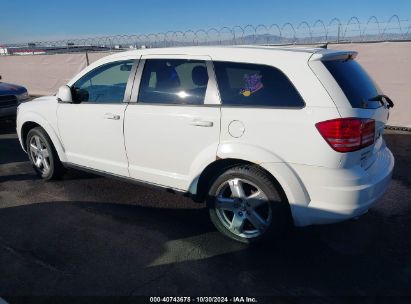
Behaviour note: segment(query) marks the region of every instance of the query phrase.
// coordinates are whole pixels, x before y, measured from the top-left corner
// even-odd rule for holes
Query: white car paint
[[[305,108],[297,109],[234,107],[220,106],[220,98],[214,81],[209,82],[204,106],[163,106],[138,104],[137,100],[139,79],[136,75],[130,101],[117,105],[80,105],[58,103],[56,96],[44,97],[19,106],[17,128],[22,147],[22,125],[27,122],[35,122],[44,128],[49,135],[62,161],[180,191],[196,193],[198,178],[206,167],[218,159],[239,159],[255,163],[268,171],[280,183],[290,205],[294,222],[298,226],[339,221],[363,214],[379,199],[388,187],[394,164],[393,156],[385,145],[382,136],[378,137],[374,145],[355,152],[341,153],[332,150],[314,126],[318,122],[343,117],[368,117],[377,120],[377,133],[382,133],[388,110],[383,107],[377,110],[352,109],[337,83],[320,61],[327,57],[347,55],[347,52],[320,49],[242,46],[244,47],[193,47],[149,49],[119,53],[101,59],[88,67],[69,82],[69,87],[87,73],[103,64],[121,60],[153,58],[200,58],[208,61],[210,79],[214,79],[213,70],[209,68],[212,61],[231,61],[269,65],[277,68],[287,75],[306,103]],[[105,119],[106,113],[120,116],[118,120]],[[194,122],[212,123],[212,126],[197,126]]]
[[[60,138],[58,129],[56,112],[58,107],[57,98],[58,97],[51,96],[37,98],[24,104],[24,107],[19,105],[17,113],[16,128],[18,132],[20,142],[24,150],[26,150],[26,143],[23,142],[21,136],[21,131],[24,123],[31,122],[41,126],[47,133],[51,139],[55,147],[59,157],[62,162],[67,162],[65,150]]]
[[[140,104],[136,102],[129,105],[127,109],[124,126],[125,142],[129,164],[130,177],[155,184],[166,185],[171,188],[187,190],[195,177],[203,167],[215,161],[219,141],[220,123],[220,107],[199,107],[187,105],[176,105],[162,106],[147,104]],[[206,105],[218,105],[220,100],[213,82],[209,80],[204,103]],[[212,60],[209,56],[193,56],[173,54],[167,55],[168,59]],[[163,58],[163,56],[153,55],[143,55],[140,60]],[[209,65],[207,71],[211,80],[213,76],[212,66]],[[134,85],[134,92],[138,92],[138,81]],[[136,74],[139,75],[142,71],[142,64]],[[187,141],[188,138],[197,138],[198,140]],[[131,100],[137,99],[137,96],[132,96]]]
[[[109,172],[121,176],[128,177],[128,161],[124,147],[123,128],[124,113],[127,106],[125,103],[121,104],[71,104],[59,103],[57,109],[57,116],[59,135],[64,145],[67,161],[74,164],[85,167],[89,167],[97,170]],[[118,119],[112,119],[113,115],[117,115]]]

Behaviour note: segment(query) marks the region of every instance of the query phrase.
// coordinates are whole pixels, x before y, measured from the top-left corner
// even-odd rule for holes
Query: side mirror
[[[64,85],[59,88],[57,95],[56,95],[59,102],[70,103],[74,102],[73,101],[71,89],[69,86],[65,85]]]

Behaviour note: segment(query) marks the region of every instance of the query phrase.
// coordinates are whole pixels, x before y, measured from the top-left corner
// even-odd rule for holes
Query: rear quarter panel
[[[335,105],[329,95],[308,65],[309,54],[300,52],[282,52],[278,54],[268,51],[253,57],[249,63],[253,63],[269,65],[281,70],[290,80],[300,94],[305,103],[305,108],[263,108],[243,106],[228,106],[222,105],[221,132],[218,156],[222,158],[230,157],[230,155],[243,154],[241,158],[257,163],[274,162],[295,163],[315,166],[338,167],[342,156],[330,148],[318,132],[315,126],[317,122],[340,117]],[[229,124],[235,120],[241,121],[245,128],[244,134],[238,138],[231,136],[229,130]],[[254,151],[258,150],[262,153],[255,152],[247,157],[245,149],[236,149],[234,144],[239,144],[252,146]],[[213,60],[236,61],[235,55],[231,58],[218,58]],[[244,62],[244,57],[243,59],[238,62]]]

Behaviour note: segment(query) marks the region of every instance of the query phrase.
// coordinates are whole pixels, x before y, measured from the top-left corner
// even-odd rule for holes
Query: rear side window
[[[141,81],[138,102],[143,103],[168,104],[190,104],[199,105],[203,104],[206,92],[208,81],[208,75],[205,61],[195,60],[165,59],[148,59],[145,63]]]
[[[359,63],[354,60],[350,59],[348,60],[332,60],[322,62],[335,79],[341,88],[353,108],[377,108],[381,106],[381,103],[377,101],[368,101],[372,98],[381,93],[373,81]]]
[[[300,108],[304,106],[304,102],[296,89],[283,72],[271,66],[244,63],[222,62],[214,62],[215,71],[221,98],[223,105],[233,105],[279,107],[285,107]]]

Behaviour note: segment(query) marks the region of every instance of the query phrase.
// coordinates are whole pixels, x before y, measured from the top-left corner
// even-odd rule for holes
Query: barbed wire
[[[56,52],[66,52],[83,51],[86,47],[89,51],[114,50],[121,50],[133,48],[143,48],[198,45],[230,45],[253,44],[307,44],[330,43],[365,42],[382,41],[411,40],[411,22],[407,20],[401,20],[398,15],[393,15],[386,21],[381,21],[375,16],[371,16],[364,24],[356,17],[352,17],[345,23],[338,18],[334,18],[327,22],[319,19],[312,23],[302,21],[296,25],[289,22],[282,24],[275,23],[268,25],[263,24],[255,25],[248,24],[244,26],[236,25],[232,27],[213,28],[181,31],[170,31],[159,33],[128,35],[118,35],[50,41],[36,41],[25,43],[5,44],[10,50],[9,54],[13,54],[13,49],[32,50],[46,49],[50,51],[54,48]]]

